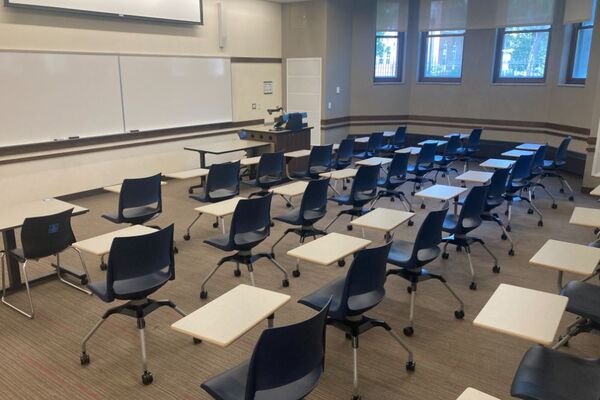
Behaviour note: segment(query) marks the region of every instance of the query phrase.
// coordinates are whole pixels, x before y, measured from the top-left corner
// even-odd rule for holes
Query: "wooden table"
[[[516,147],[517,150],[522,150],[536,152],[542,145],[543,144],[529,143],[524,143]]]
[[[535,154],[531,151],[519,150],[514,149],[505,152],[501,154],[501,155],[505,157],[518,158],[522,156],[526,156]]]
[[[424,199],[429,199],[440,200],[449,203],[450,199],[455,199],[454,206],[454,213],[457,214],[457,203],[459,196],[467,191],[467,189],[462,187],[457,187],[437,184],[428,188],[416,193],[415,196]],[[424,207],[422,204],[422,208]]]
[[[275,187],[271,190],[273,194],[281,196],[286,202],[288,204],[293,207],[293,205],[291,201],[293,197],[299,196],[303,194],[306,190],[308,186],[308,181],[297,181],[295,182]]]
[[[337,180],[350,179],[355,177],[358,170],[357,169],[349,168],[345,168],[347,169],[343,169],[324,173],[321,173],[320,176],[325,178],[329,178],[333,180]]]
[[[467,388],[457,400],[500,400],[495,397],[491,396],[487,394],[472,388]]]
[[[226,234],[226,228],[224,222],[224,217],[233,214],[237,205],[240,200],[245,199],[242,197],[236,197],[231,199],[198,207],[194,209],[199,214],[190,225],[187,229],[187,233],[184,237],[185,241],[190,239],[190,229],[198,220],[203,214],[207,214],[213,216],[217,218],[220,226],[224,235]]]
[[[345,263],[343,259],[365,248],[371,244],[370,240],[363,239],[337,233],[334,232],[291,250],[287,252],[287,255],[297,259],[296,270],[299,271],[299,264],[301,260],[323,266],[327,266],[337,262],[342,267]]]
[[[558,282],[559,292],[563,287],[563,273],[567,272],[585,276],[594,275],[598,273],[598,263],[600,263],[600,248],[554,240],[548,240],[536,254],[531,258],[529,262],[534,265],[556,270],[558,271]]]
[[[98,236],[73,243],[72,247],[84,252],[101,257],[109,253],[114,239],[121,237],[129,237],[145,235],[156,232],[156,229],[142,225],[133,225],[126,228],[108,233]]]
[[[468,182],[473,183],[484,184],[488,183],[491,179],[494,174],[490,172],[476,171],[471,170],[456,177],[455,179],[464,183]]]
[[[421,150],[421,147],[405,147],[407,148],[400,149],[395,151],[395,153],[409,153],[412,155],[416,155],[420,154]]]
[[[373,166],[378,165],[380,166],[388,164],[392,162],[392,158],[380,157],[372,157],[367,159],[356,162],[355,165]]]
[[[497,159],[491,158],[493,159],[489,159],[479,165],[483,168],[496,169],[507,169],[512,168],[513,164],[514,166],[515,161],[511,160]]]
[[[243,166],[251,166],[258,165],[260,161],[261,157],[262,156],[255,156],[257,157],[244,158],[240,160],[240,165]]]
[[[67,210],[73,208],[72,216],[76,216],[88,213],[88,209],[55,199],[47,199],[23,203],[7,207],[0,209],[0,231],[2,232],[3,248],[7,251],[16,249],[16,243],[15,230],[21,227],[26,218],[56,214]],[[23,285],[18,261],[13,257],[7,257],[8,285],[8,289],[13,290],[19,289]],[[64,272],[81,280],[87,277],[79,273],[74,269],[64,265],[54,266],[59,268]],[[48,277],[46,276],[33,281],[44,279]],[[47,276],[56,276],[54,272],[53,274]]]
[[[176,331],[213,344],[222,347],[227,347],[264,320],[268,320],[269,327],[273,326],[274,313],[290,301],[291,296],[247,285],[241,284],[185,317],[172,324],[171,328]]]
[[[293,159],[298,158],[307,157],[310,155],[311,151],[312,150],[304,149],[303,150],[299,150],[290,152],[284,153],[284,156],[289,159]]]
[[[593,228],[600,228],[600,209],[580,207],[575,207],[570,220],[570,224],[586,227]]]
[[[444,140],[439,140],[429,139],[431,140],[426,140],[418,143],[419,146],[423,146],[426,144],[436,144],[438,147],[444,145],[448,143],[448,141]]]
[[[109,187],[104,187],[103,190],[114,193],[119,194],[120,194],[122,188],[122,184],[116,184],[118,185],[107,186]],[[161,181],[161,186],[163,186],[167,184],[167,182],[163,181]]]
[[[474,321],[475,326],[506,334],[547,346],[553,342],[555,336],[568,302],[567,297],[530,289],[504,284],[500,284]]]
[[[205,177],[209,174],[209,169],[203,168],[196,168],[198,169],[187,170],[185,171],[175,172],[164,174],[164,176],[173,179],[181,180],[195,178],[200,178]]]
[[[351,225],[363,228],[371,229],[385,232],[385,241],[387,242],[392,239],[390,232],[411,219],[416,213],[384,208],[377,208],[358,218],[351,221]],[[363,231],[363,238],[364,236],[364,229]]]

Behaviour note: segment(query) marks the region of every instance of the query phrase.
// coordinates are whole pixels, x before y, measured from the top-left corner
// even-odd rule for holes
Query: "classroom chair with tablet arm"
[[[404,148],[406,143],[406,137],[407,127],[405,126],[398,127],[393,136],[390,143],[382,146],[382,152],[387,153],[393,153],[397,150]]]
[[[384,141],[384,132],[373,132],[369,137],[366,148],[365,150],[355,154],[354,157],[363,160],[374,157],[376,157],[379,153],[383,151]]]
[[[530,188],[528,191],[531,200],[535,199],[535,191],[538,187],[542,189],[548,196],[552,201],[551,209],[555,209],[558,207],[556,201],[554,197],[551,193],[541,181],[541,177],[543,176],[543,172],[544,160],[548,145],[546,144],[539,147],[535,153],[532,165],[530,174],[529,179],[531,183]],[[528,213],[532,214],[532,211],[528,211]]]
[[[511,223],[512,218],[513,204],[520,201],[523,201],[529,204],[530,208],[527,213],[535,212],[539,216],[538,225],[539,227],[543,227],[543,215],[528,196],[524,196],[522,192],[530,189],[531,183],[530,178],[534,155],[523,155],[517,159],[512,168],[506,186],[504,197],[507,202],[507,209],[505,213],[507,216],[507,224],[506,229],[509,233],[512,230]]]
[[[483,128],[474,128],[470,134],[466,145],[458,149],[458,153],[460,157],[459,160],[464,162],[464,168],[463,172],[466,172],[469,168],[469,163],[474,161],[476,155],[480,150],[481,136],[483,132]]]
[[[284,152],[278,152],[276,153],[268,153],[262,154],[257,169],[256,178],[247,182],[248,185],[258,188],[259,191],[251,193],[248,197],[250,198],[254,196],[263,196],[267,195],[272,187],[280,185],[288,181],[286,174],[285,161]]]
[[[569,300],[566,310],[570,313],[576,315],[577,319],[567,327],[566,333],[561,336],[558,342],[554,347],[556,349],[562,346],[566,346],[572,338],[582,333],[588,333],[594,331],[600,331],[600,287],[586,282],[600,272],[597,272],[583,281],[573,281],[568,283],[561,291],[561,296],[566,296]]]
[[[413,212],[412,205],[403,191],[397,189],[407,182],[407,170],[410,153],[395,153],[385,178],[379,179],[378,182],[379,191],[376,199],[373,204],[373,208],[382,197],[388,198],[393,202],[397,197],[408,212]],[[409,226],[413,226],[413,222],[409,220]]]
[[[546,178],[554,178],[558,179],[561,185],[560,193],[565,193],[565,185],[569,191],[569,201],[574,201],[574,192],[570,185],[561,173],[561,170],[565,167],[567,162],[568,148],[572,139],[570,136],[563,139],[556,152],[553,160],[544,160],[543,170],[543,174],[540,180],[541,184]]]
[[[409,175],[415,176],[406,180],[409,182],[413,182],[413,189],[411,193],[413,196],[420,187],[429,181],[432,185],[436,183],[435,179],[425,177],[434,170],[435,155],[437,148],[437,143],[425,143],[422,147],[414,164],[408,166],[407,171]],[[423,202],[421,208],[425,208]]]
[[[333,164],[332,155],[333,149],[333,145],[313,146],[310,152],[306,170],[302,171],[296,171],[291,173],[291,177],[297,179],[319,179],[321,173],[329,172],[332,168]]]

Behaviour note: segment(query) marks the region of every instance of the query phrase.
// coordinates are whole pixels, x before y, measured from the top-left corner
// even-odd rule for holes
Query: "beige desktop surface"
[[[72,247],[84,252],[99,256],[102,256],[109,253],[114,239],[120,237],[128,237],[144,235],[155,232],[156,229],[140,225],[132,225],[132,226],[119,230],[102,235],[80,241],[73,244]]]
[[[334,232],[286,252],[288,256],[320,265],[326,266],[338,261],[370,245],[371,241],[337,233]]]

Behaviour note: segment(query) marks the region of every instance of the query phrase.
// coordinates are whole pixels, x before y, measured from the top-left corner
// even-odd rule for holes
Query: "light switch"
[[[339,94],[341,93],[341,89],[338,85],[338,87],[336,87],[336,93]]]
[[[332,108],[332,102],[328,102],[328,109],[331,110]]]

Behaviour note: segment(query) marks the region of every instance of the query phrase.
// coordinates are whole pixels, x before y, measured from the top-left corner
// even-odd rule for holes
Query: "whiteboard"
[[[49,141],[70,136],[90,136],[120,133],[124,132],[118,60],[118,56],[67,54],[0,52],[0,146]]]
[[[143,131],[176,127],[228,122],[233,121],[231,79],[231,59],[219,58],[170,57],[150,56],[121,56],[120,59],[125,127],[126,132],[138,130]]]
[[[154,0],[150,1],[146,0],[8,0],[8,5],[15,5],[35,7],[53,8],[65,10],[110,14],[117,16],[129,16],[147,18],[153,18],[177,21],[197,23],[202,23],[201,0]]]

